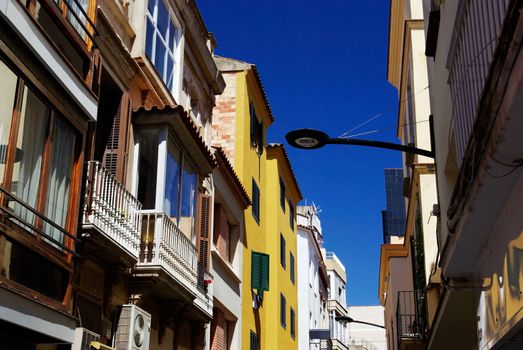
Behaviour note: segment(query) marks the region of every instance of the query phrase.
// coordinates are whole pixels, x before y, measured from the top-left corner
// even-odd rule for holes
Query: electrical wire
[[[341,134],[338,138],[348,138],[353,137],[355,136],[350,133],[358,129],[381,116],[382,116],[389,112],[395,110],[393,109],[392,108],[376,114],[370,118],[356,126]],[[427,85],[426,87],[417,91],[406,97],[402,100],[399,101],[399,105],[409,100],[413,97],[422,92],[430,88],[430,85]]]

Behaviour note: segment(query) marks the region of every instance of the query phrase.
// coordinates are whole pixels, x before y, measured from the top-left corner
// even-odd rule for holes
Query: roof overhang
[[[178,141],[193,161],[200,174],[205,175],[210,174],[217,164],[215,158],[200,135],[199,130],[185,110],[180,106],[171,106],[167,105],[162,108],[155,107],[148,109],[142,107],[133,113],[133,124],[145,127],[166,126],[172,131]]]

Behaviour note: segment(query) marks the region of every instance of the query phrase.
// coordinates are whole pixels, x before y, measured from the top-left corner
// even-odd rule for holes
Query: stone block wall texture
[[[236,118],[236,72],[222,74],[226,83],[226,87],[222,95],[216,97],[216,105],[213,110],[212,126],[213,138],[213,145],[216,146],[221,147],[231,163],[234,165],[234,152],[235,140]]]
[[[216,308],[213,311],[213,317],[211,325],[211,350],[223,350],[227,349],[226,325],[226,321],[223,313],[220,309]]]

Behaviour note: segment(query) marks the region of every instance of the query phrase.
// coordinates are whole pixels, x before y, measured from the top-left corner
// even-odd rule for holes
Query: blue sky
[[[338,136],[378,114],[384,114],[352,133],[388,129],[361,137],[396,142],[395,129],[397,118],[397,92],[386,80],[389,0],[336,0],[324,1],[268,0],[197,1],[209,31],[214,33],[218,42],[217,54],[257,64],[276,120],[268,132],[268,141],[284,143],[287,149],[303,194],[308,203],[314,202],[320,209],[326,249],[335,252],[346,266],[348,278],[347,289],[347,301],[349,305],[374,305],[379,303],[377,295],[379,264],[379,251],[382,240],[381,210],[385,208],[384,168],[401,167],[401,154],[388,150],[354,147],[332,146],[312,151],[292,149],[285,142],[284,135],[292,129],[307,127],[323,130],[332,136]]]

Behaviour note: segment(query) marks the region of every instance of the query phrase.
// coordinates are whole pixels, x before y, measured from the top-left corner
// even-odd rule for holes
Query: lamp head
[[[288,132],[285,136],[287,141],[291,146],[302,149],[315,149],[323,147],[329,141],[329,136],[323,132],[318,130],[310,129],[299,129]]]
[[[335,319],[336,321],[346,323],[350,323],[354,322],[354,319],[348,316],[336,316]]]

